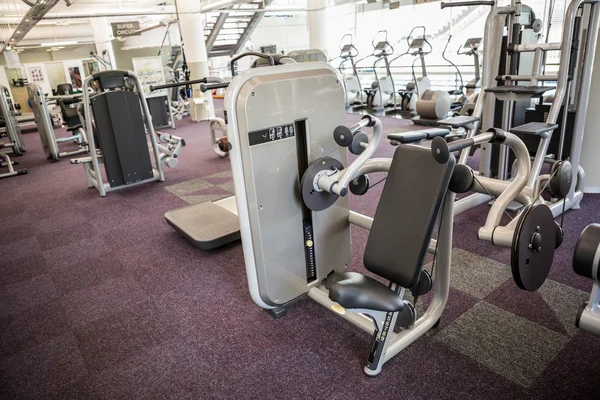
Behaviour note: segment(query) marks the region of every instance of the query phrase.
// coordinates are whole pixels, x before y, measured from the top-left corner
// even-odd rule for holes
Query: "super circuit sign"
[[[111,23],[112,28],[113,32],[113,36],[118,37],[132,36],[141,35],[140,30],[139,21],[129,21],[126,22]]]

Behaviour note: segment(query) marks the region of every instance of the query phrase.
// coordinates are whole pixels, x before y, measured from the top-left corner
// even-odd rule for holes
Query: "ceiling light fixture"
[[[43,43],[39,46],[46,47],[65,46],[70,45],[75,45],[79,43],[78,41],[67,41],[63,42],[59,42]]]

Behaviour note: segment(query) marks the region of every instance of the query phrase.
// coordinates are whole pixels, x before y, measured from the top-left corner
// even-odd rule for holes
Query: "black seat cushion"
[[[70,132],[78,130],[79,128],[83,128],[82,124],[78,123],[80,124],[72,125],[74,126],[69,126],[67,127],[67,131],[71,131]]]
[[[435,137],[448,135],[451,131],[449,129],[439,128],[434,127],[418,130],[399,130],[388,134],[388,139],[401,143],[413,143],[418,142],[425,139],[430,140]]]
[[[455,163],[454,157],[450,157],[444,165],[434,160],[430,149],[417,146],[399,145],[395,152],[385,185],[375,214],[364,255],[364,265],[370,271],[405,288],[410,288],[417,284],[424,259],[441,204],[446,193]]]
[[[403,299],[387,286],[376,280],[364,275],[353,272],[348,272],[344,273],[331,275],[327,280],[326,284],[329,288],[329,298],[347,309],[365,309],[388,312],[401,311],[404,306]]]
[[[406,131],[401,133],[391,133],[387,135],[388,139],[401,143],[414,143],[419,142],[427,138],[427,134],[423,132],[417,131]]]

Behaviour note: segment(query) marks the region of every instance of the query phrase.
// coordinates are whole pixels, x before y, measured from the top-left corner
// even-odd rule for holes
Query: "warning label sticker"
[[[249,132],[249,142],[250,146],[266,143],[288,138],[295,136],[294,124],[285,124],[260,130]]]

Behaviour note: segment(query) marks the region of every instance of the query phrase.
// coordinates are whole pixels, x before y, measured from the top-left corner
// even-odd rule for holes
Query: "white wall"
[[[260,51],[260,46],[276,45],[279,53],[282,51],[288,52],[294,50],[307,49],[309,45],[309,40],[307,24],[306,13],[299,13],[286,16],[273,16],[265,15],[260,22],[252,34],[250,40],[254,47],[255,51]]]
[[[33,63],[59,61],[77,59],[85,59],[90,57],[90,51],[96,50],[94,44],[87,44],[76,47],[70,47],[66,49],[50,52],[45,49],[41,49],[36,51],[26,51],[18,54],[22,64]],[[0,65],[7,65],[4,56],[0,57]]]
[[[64,66],[62,62],[58,61],[56,62],[49,62],[45,64],[48,75],[48,77],[51,88],[55,89],[59,84],[68,83],[67,77],[65,74]]]
[[[600,41],[598,41],[592,77],[591,87],[585,126],[584,131],[583,146],[581,154],[581,164],[585,171],[585,192],[594,193],[600,193],[600,158],[597,153],[600,148],[600,134],[599,130],[600,122],[600,115],[597,111],[600,107],[600,56],[597,54],[600,49]]]

